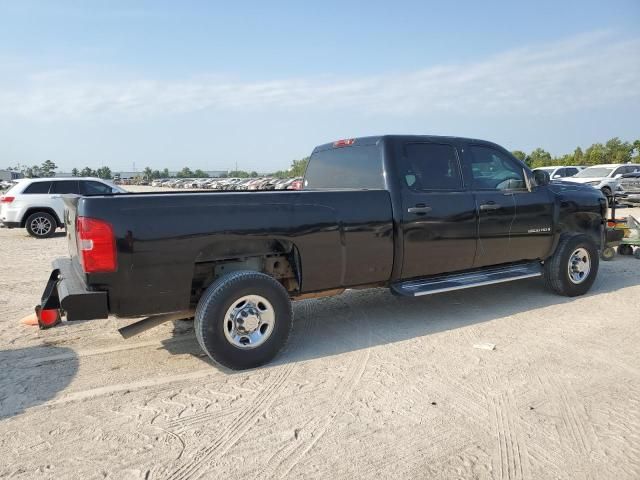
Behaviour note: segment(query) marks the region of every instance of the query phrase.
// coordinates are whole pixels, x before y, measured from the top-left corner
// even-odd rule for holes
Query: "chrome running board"
[[[484,269],[444,275],[428,278],[418,279],[392,284],[391,289],[394,293],[403,296],[421,296],[481,286],[537,277],[542,275],[542,263],[537,262],[514,264],[498,267],[490,267]]]

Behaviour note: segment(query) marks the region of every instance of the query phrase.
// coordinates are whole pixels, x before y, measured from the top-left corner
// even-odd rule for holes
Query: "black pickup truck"
[[[342,140],[317,147],[311,155],[301,191],[257,192],[181,192],[139,193],[66,198],[65,221],[71,258],[55,259],[53,271],[36,311],[42,329],[59,323],[62,315],[69,321],[105,318],[110,314],[122,317],[145,316],[140,328],[168,319],[193,317],[197,339],[205,352],[215,361],[234,369],[252,368],[270,361],[285,344],[292,326],[291,300],[337,294],[348,288],[389,287],[396,295],[417,296],[539,276],[543,277],[551,290],[570,297],[586,293],[596,278],[604,235],[607,201],[597,189],[574,183],[550,182],[547,174],[532,171],[501,146],[485,141],[452,137],[390,135]]]

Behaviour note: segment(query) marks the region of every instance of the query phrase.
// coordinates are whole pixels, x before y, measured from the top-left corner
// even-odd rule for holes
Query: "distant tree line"
[[[105,166],[94,170],[89,167],[86,167],[81,170],[76,169],[78,168],[73,168],[71,172],[72,176],[77,177],[97,177],[103,179],[113,179],[111,169]]]
[[[532,168],[536,168],[545,166],[566,165],[587,166],[591,165],[621,163],[633,162],[640,163],[640,139],[633,142],[622,141],[619,137],[614,137],[604,144],[600,143],[593,144],[584,151],[578,146],[572,153],[554,157],[548,152],[541,148],[537,148],[528,154],[519,150],[512,151],[512,154]]]

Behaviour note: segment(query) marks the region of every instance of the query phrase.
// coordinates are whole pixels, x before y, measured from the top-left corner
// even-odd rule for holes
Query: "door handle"
[[[421,204],[419,204],[414,207],[411,207],[407,209],[408,213],[420,214],[424,214],[429,212],[433,209],[429,206],[428,206]]]
[[[491,203],[487,203],[480,205],[480,210],[485,211],[499,210],[502,206],[494,202],[489,202]]]
[[[51,198],[54,199],[60,199],[61,197],[61,195],[52,195]]]

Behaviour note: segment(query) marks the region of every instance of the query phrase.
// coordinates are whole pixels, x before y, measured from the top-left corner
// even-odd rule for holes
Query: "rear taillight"
[[[85,273],[98,273],[111,272],[115,271],[117,266],[116,255],[115,240],[112,227],[109,223],[101,220],[81,216],[77,218],[76,225],[76,235],[80,261]]]
[[[16,197],[10,196],[1,196],[0,199],[0,203],[11,203],[15,198]]]

